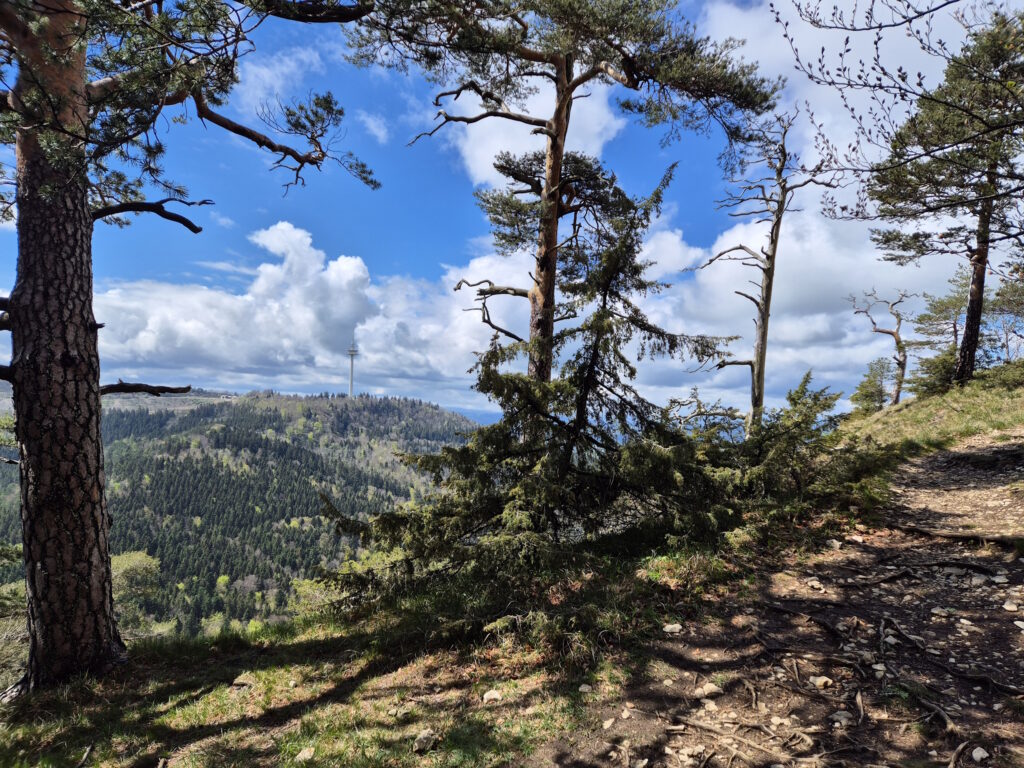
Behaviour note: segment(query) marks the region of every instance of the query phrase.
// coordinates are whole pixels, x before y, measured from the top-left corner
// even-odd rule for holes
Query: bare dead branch
[[[527,290],[510,286],[505,286],[495,285],[492,281],[485,279],[474,283],[464,279],[459,281],[453,290],[458,292],[463,286],[468,287],[477,288],[477,295],[480,297],[487,297],[499,295],[506,295],[527,298],[529,295]]]

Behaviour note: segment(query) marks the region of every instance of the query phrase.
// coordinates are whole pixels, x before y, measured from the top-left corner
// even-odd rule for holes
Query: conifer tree
[[[850,398],[857,412],[872,413],[882,410],[890,400],[888,388],[890,383],[895,377],[894,367],[891,360],[887,358],[879,358],[870,362],[866,373]]]
[[[375,184],[365,164],[336,148],[336,130],[344,112],[331,94],[314,95],[308,101],[285,106],[267,133],[235,121],[218,110],[236,81],[238,58],[251,48],[251,32],[269,17],[312,23],[340,23],[362,18],[371,8],[328,0],[141,0],[130,4],[105,0],[3,0],[0,4],[0,54],[14,87],[0,94],[0,140],[16,152],[13,192],[3,198],[5,216],[17,218],[18,248],[17,279],[9,298],[0,299],[0,329],[12,332],[12,363],[0,368],[0,378],[12,383],[20,454],[24,558],[27,581],[29,660],[26,676],[9,694],[56,684],[79,673],[101,673],[125,657],[112,606],[108,515],[104,495],[103,451],[100,436],[100,395],[117,391],[163,392],[167,388],[123,383],[101,386],[93,301],[91,241],[94,221],[125,223],[127,214],[149,212],[199,232],[199,227],[174,207],[203,204],[161,173],[164,119],[175,107],[188,107],[196,117],[271,152],[290,184],[301,184],[303,172],[335,160],[366,183]]]
[[[554,355],[555,295],[559,265],[559,222],[572,204],[572,193],[562,176],[573,103],[597,84],[620,85],[631,94],[621,104],[650,125],[667,125],[670,136],[685,130],[705,130],[720,125],[731,141],[745,137],[747,118],[771,108],[776,84],[757,75],[754,66],[735,59],[736,41],[713,42],[697,35],[691,25],[680,21],[673,0],[615,0],[599,3],[581,0],[381,0],[353,35],[360,62],[404,67],[415,63],[443,85],[434,102],[438,107],[467,95],[479,103],[479,111],[461,115],[442,108],[432,134],[449,124],[470,124],[494,118],[527,125],[545,140],[542,177],[532,180],[534,194],[544,202],[531,245],[536,257],[526,295],[530,303],[529,374],[539,382],[551,378]],[[548,108],[539,114],[525,112],[525,97],[542,88],[551,94]]]
[[[345,530],[358,530],[375,541],[386,562],[369,562],[338,575],[340,583],[359,599],[396,592],[410,583],[462,571],[482,585],[514,585],[583,539],[654,522],[686,530],[711,493],[692,454],[692,444],[667,411],[645,399],[634,386],[637,357],[693,357],[705,361],[718,354],[718,339],[669,333],[652,322],[637,302],[663,286],[644,275],[648,265],[640,259],[644,235],[659,208],[668,176],[648,199],[636,200],[623,193],[613,176],[591,157],[567,153],[562,178],[573,190],[576,209],[562,249],[556,328],[551,341],[558,372],[547,382],[509,366],[530,351],[528,339],[496,325],[492,345],[478,357],[476,388],[501,407],[502,419],[473,433],[465,445],[407,459],[434,478],[438,491],[374,519],[366,527],[333,515]],[[529,239],[545,204],[540,198],[525,204],[518,200],[514,188],[482,195],[482,204],[494,224],[497,241],[512,249]],[[502,157],[497,166],[518,183],[540,182],[546,166],[543,152],[518,158]],[[491,293],[480,297],[484,318]]]
[[[878,217],[896,226],[874,232],[875,239],[890,259],[905,263],[940,254],[964,256],[970,263],[971,278],[953,381],[961,385],[973,377],[981,334],[986,275],[995,249],[1021,236],[1017,207],[1020,180],[1023,176],[1024,122],[1008,118],[1007,110],[1020,108],[1020,103],[1009,95],[1024,78],[1024,15],[995,14],[988,25],[973,31],[960,54],[950,59],[943,83],[917,100],[916,110],[893,137],[890,157],[879,164],[867,192],[878,204]]]

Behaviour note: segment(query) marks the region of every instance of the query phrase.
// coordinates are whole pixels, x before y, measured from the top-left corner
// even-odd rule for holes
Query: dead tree
[[[720,252],[700,268],[704,268],[718,261],[735,261],[758,272],[757,279],[749,281],[756,290],[755,295],[738,289],[735,293],[750,301],[755,307],[755,336],[752,356],[747,359],[726,358],[718,363],[718,369],[736,365],[749,367],[751,373],[750,408],[746,423],[748,432],[756,425],[760,425],[764,409],[766,360],[772,297],[784,217],[799,190],[810,185],[833,186],[836,180],[833,175],[823,173],[820,165],[810,168],[802,167],[798,156],[787,148],[787,137],[799,113],[779,115],[761,129],[745,168],[748,172],[742,178],[734,180],[736,191],[720,202],[720,207],[731,209],[728,215],[740,218],[755,217],[757,222],[770,224],[765,244],[757,248],[742,243]]]
[[[896,373],[891,394],[891,404],[895,405],[899,403],[906,374],[908,359],[907,345],[901,334],[902,323],[906,317],[900,307],[906,300],[917,295],[900,289],[895,300],[881,299],[874,289],[863,294],[864,304],[859,304],[857,298],[852,295],[847,299],[852,303],[854,313],[864,315],[871,322],[873,332],[889,336],[893,339],[895,350],[892,358],[896,363]],[[880,327],[871,311],[878,305],[884,305],[894,321],[893,328]]]

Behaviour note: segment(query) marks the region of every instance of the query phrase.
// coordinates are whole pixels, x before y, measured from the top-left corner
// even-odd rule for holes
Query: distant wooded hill
[[[183,627],[197,627],[200,619],[222,612],[229,618],[242,620],[272,614],[285,604],[293,579],[312,577],[320,566],[336,567],[356,543],[337,538],[332,525],[320,517],[322,492],[328,493],[345,513],[362,519],[407,498],[426,481],[399,462],[396,451],[425,452],[457,441],[476,425],[469,419],[417,400],[397,398],[322,396],[306,397],[261,393],[237,396],[201,391],[192,395],[159,398],[133,396],[105,398],[103,424],[107,461],[107,491],[113,520],[111,538],[113,553],[143,551],[160,560],[161,584],[144,609],[157,620],[177,619]],[[17,467],[0,464],[0,543],[20,541]],[[19,566],[0,570],[0,583],[21,579]]]

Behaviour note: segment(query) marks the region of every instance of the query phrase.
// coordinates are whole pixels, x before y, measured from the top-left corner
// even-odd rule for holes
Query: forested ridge
[[[303,397],[258,393],[227,399],[222,395],[112,402],[102,419],[112,517],[112,553],[144,552],[160,561],[159,587],[144,596],[143,614],[156,622],[171,622],[186,635],[199,633],[203,620],[217,615],[243,621],[286,613],[293,580],[314,577],[321,568],[336,568],[357,546],[353,538],[336,536],[333,523],[323,518],[321,492],[329,495],[342,514],[363,521],[386,510],[425,482],[401,463],[396,452],[425,452],[459,441],[474,423],[431,404],[400,398],[315,396]],[[16,466],[1,467],[3,505],[0,514],[0,542],[17,543],[20,536]],[[20,581],[22,566],[11,564],[0,571],[0,583]]]

